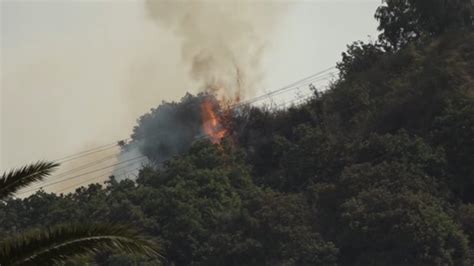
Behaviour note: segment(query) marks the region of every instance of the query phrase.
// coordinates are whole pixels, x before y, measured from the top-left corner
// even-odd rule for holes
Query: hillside
[[[187,95],[179,103],[164,103],[141,117],[132,135],[132,143],[140,143],[142,151],[155,165],[141,169],[137,179],[118,182],[112,176],[106,186],[94,184],[67,195],[48,194],[41,191],[25,199],[10,199],[0,206],[0,235],[72,220],[81,222],[100,221],[130,223],[161,243],[166,265],[470,265],[474,262],[470,255],[474,250],[474,33],[471,26],[460,26],[457,20],[449,24],[453,26],[442,30],[431,25],[417,29],[419,38],[388,39],[389,28],[381,22],[381,40],[372,43],[356,42],[350,45],[338,65],[340,76],[327,91],[317,92],[305,103],[282,110],[268,108],[246,107],[234,112],[220,112],[225,118],[228,135],[216,144],[205,138],[194,138],[202,123],[196,115],[197,105],[211,94]],[[84,258],[102,265],[156,265],[158,261],[149,261],[145,258],[103,253],[93,258]]]

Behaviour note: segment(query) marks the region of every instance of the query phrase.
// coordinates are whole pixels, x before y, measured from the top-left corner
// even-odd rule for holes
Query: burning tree
[[[178,102],[163,102],[156,108],[151,109],[149,113],[145,114],[138,119],[138,124],[134,129],[131,142],[127,144],[128,148],[136,146],[141,153],[145,155],[152,161],[159,164],[173,156],[180,154],[188,150],[192,143],[199,140],[208,138],[212,143],[217,144],[225,137],[231,134],[230,123],[232,111],[229,104],[222,100],[218,100],[214,94],[208,92],[194,95],[188,93]]]

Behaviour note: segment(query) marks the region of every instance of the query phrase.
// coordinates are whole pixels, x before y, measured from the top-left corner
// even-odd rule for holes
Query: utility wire
[[[100,171],[138,159],[146,157],[142,155],[137,157],[114,164],[98,169],[63,179],[52,182],[47,183],[36,186],[23,191],[19,191],[19,195],[27,193],[40,188],[48,187],[52,185],[60,183],[86,175]],[[68,187],[62,190],[66,190],[72,187],[83,184],[96,179],[102,177],[106,174],[112,174],[113,172],[128,168],[129,166],[137,163],[141,163],[147,160],[139,160],[139,161],[127,164],[126,166],[115,169],[87,179],[80,183]],[[70,170],[60,174],[63,175],[73,172],[77,170],[83,170],[92,165],[97,164],[104,161],[104,160],[98,160],[82,166]],[[306,94],[295,99],[290,100],[282,103],[286,105],[286,104],[294,102],[298,103],[313,96],[313,94],[309,93],[310,95]],[[127,173],[132,172],[136,170],[142,168],[140,167],[139,167],[127,172]],[[101,159],[104,159],[111,156],[108,156]],[[79,169],[84,166],[85,168]],[[206,135],[202,137],[207,137]],[[59,191],[55,193],[62,192]]]
[[[114,154],[107,156],[80,166],[69,170],[58,174],[51,177],[48,181],[52,181],[56,180],[73,173],[79,172],[86,169],[90,167],[101,163],[117,157],[117,154]],[[42,186],[42,185],[38,185],[29,189],[38,188]],[[23,192],[19,190],[18,194],[23,194]],[[49,183],[47,182],[42,184],[43,185]]]
[[[135,162],[130,164],[113,170],[114,171],[109,171],[93,177],[87,179],[79,183],[69,186],[58,191],[53,193],[60,193],[67,190],[77,186],[80,186],[91,181],[99,178],[102,177],[107,174],[109,175],[117,171],[128,168],[131,165],[138,163],[146,162],[146,160],[142,161]],[[315,95],[312,93],[308,93],[291,100],[290,100],[278,105],[277,108],[282,105],[285,105],[290,103],[294,103],[299,104],[313,97]],[[125,176],[125,175],[140,169],[142,169],[142,166],[133,169],[116,176]],[[78,175],[55,183],[60,183],[68,180],[74,178],[81,176],[82,175]],[[40,188],[52,185],[54,184],[52,183],[42,186]],[[22,192],[22,194],[31,191],[30,189],[29,191]],[[104,167],[106,168],[101,168],[104,169],[109,167]],[[126,162],[125,160],[123,163]],[[348,108],[343,108],[346,109]]]
[[[141,159],[145,158],[147,156],[142,155],[137,157],[120,162],[97,169],[88,172],[73,176],[63,179],[52,182],[48,182],[28,189],[27,190],[19,191],[19,195],[35,190],[39,188],[46,187],[63,182],[69,180],[86,175],[98,172],[99,171],[111,168],[134,160]],[[131,163],[131,165],[141,162],[145,162],[147,160],[143,160]]]
[[[101,174],[85,180],[81,182],[67,187],[55,192],[54,193],[58,194],[75,187],[80,186],[89,182],[97,179],[104,176],[106,174],[111,174],[122,169],[128,168],[128,166],[120,168],[116,169],[115,170],[111,172]],[[296,98],[285,102],[276,106],[278,107],[283,106],[290,103],[294,103],[298,104],[303,102],[308,99],[312,98],[315,95],[311,92],[310,92]],[[116,177],[121,176],[125,176],[130,173],[134,172],[137,170],[142,169],[142,167],[138,167],[121,174],[116,176]]]
[[[114,172],[119,171],[127,168],[131,165],[127,165],[126,166],[115,169],[112,171],[107,172],[87,179],[81,182],[58,191],[55,193],[58,193],[76,186],[84,184],[92,180],[102,177],[106,174],[111,174]],[[293,103],[294,103],[298,104],[304,101],[313,97],[315,95],[311,92],[298,97],[294,99],[288,100],[278,106]],[[44,185],[39,187],[46,187],[50,185],[60,183],[74,178],[82,176],[80,175],[72,177],[49,184]],[[141,169],[141,167],[137,167],[123,174],[122,175]],[[142,162],[143,161],[140,161],[136,162],[130,164],[132,165],[138,163]],[[102,168],[97,170],[99,170],[107,168],[111,168],[109,167],[106,167]],[[141,156],[134,158],[140,158],[145,156]],[[124,163],[128,161],[129,160],[121,162]],[[22,193],[25,193],[30,191],[26,191]],[[91,173],[90,171],[89,173],[85,173],[87,174]]]
[[[285,91],[297,88],[302,85],[302,83],[306,81],[307,82],[311,83],[311,80],[313,79],[319,78],[319,76],[333,69],[335,69],[335,65],[322,71],[321,71],[307,77],[292,83],[279,89],[270,92],[253,98],[236,104],[232,106],[231,107],[231,108],[236,107],[243,105],[247,105],[275,95]],[[329,73],[325,75],[331,74],[335,74],[333,73]]]
[[[320,80],[326,79],[330,76],[336,73],[328,71],[335,69],[335,65],[331,67],[299,80],[281,88],[264,94],[237,104],[231,107],[231,109],[237,108],[244,105],[248,105],[259,101],[273,97],[282,93],[297,89],[304,85],[307,85]],[[118,141],[84,151],[59,158],[54,161],[63,163],[90,155],[99,152],[111,149],[119,145],[119,141]],[[140,158],[144,158],[146,156],[140,156],[135,158],[101,168],[64,179],[48,183],[20,192],[20,195],[38,188],[49,186],[55,184],[96,172],[105,169]],[[59,174],[57,177],[63,177],[68,174],[83,170],[107,160],[113,156],[113,157],[117,156],[114,154],[89,163],[75,168]],[[127,141],[131,138],[126,138],[121,141]],[[284,103],[286,106],[287,102]]]
[[[48,186],[51,184],[55,184],[69,180],[78,177],[92,173],[118,165],[125,163],[131,160],[134,160],[138,158],[142,158],[146,157],[142,155],[132,159],[124,161],[114,164],[98,169],[84,173],[64,179],[59,180],[54,182],[47,183],[31,188],[26,191],[20,191],[20,194],[22,194],[30,191],[34,189]],[[82,170],[86,169],[91,166],[95,165],[107,160],[112,157],[115,157],[115,155],[111,155],[89,163],[78,167],[59,174],[59,175],[55,177],[63,177],[68,174],[76,172]],[[308,93],[311,95],[306,94],[295,99],[293,99],[289,101],[284,102],[283,104],[287,104],[293,102],[297,102],[297,103],[301,101],[303,97],[306,99],[312,97],[313,95],[312,93]],[[126,167],[122,167],[122,168],[119,169],[128,168]],[[120,170],[118,169],[113,170],[115,171]],[[208,136],[203,136],[203,138],[207,137]]]
[[[315,95],[311,92],[309,93],[307,93],[294,99],[289,100],[281,103],[276,106],[276,108],[282,107],[286,107],[287,104],[294,104],[298,105],[299,103],[303,102],[308,99],[312,98]]]
[[[80,171],[88,168],[91,166],[93,166],[109,160],[115,158],[117,158],[117,154],[113,154],[106,156],[97,160],[93,161],[71,169],[53,176],[51,177],[54,178],[58,178],[68,174]]]
[[[104,145],[94,148],[84,151],[66,156],[59,158],[53,161],[62,163],[77,159],[86,156],[99,152],[111,149],[119,145],[118,143],[121,141],[126,141],[130,139],[131,138],[127,138],[127,139],[120,140],[115,142]]]
[[[326,74],[323,76],[332,75],[336,73],[334,72],[326,73],[332,70],[337,68],[333,66],[326,69],[311,75],[278,89],[236,104],[230,107],[232,108],[236,108],[240,106],[246,105],[260,101],[287,91],[289,90],[296,89],[304,84],[301,83],[305,82],[308,84],[319,80],[314,80],[321,77],[322,74]],[[126,142],[132,138],[126,138],[121,140],[120,140],[87,150],[77,153],[71,154],[67,156],[61,157],[54,160],[56,162],[63,163],[67,162],[93,154],[99,152],[111,149],[119,145],[118,142],[122,141]]]
[[[308,82],[300,84],[300,85],[295,87],[291,87],[273,94],[269,96],[263,97],[260,99],[255,100],[250,102],[251,103],[245,103],[245,105],[251,104],[259,101],[268,99],[270,97],[274,97],[274,96],[282,94],[296,89],[300,89],[303,86],[309,85],[319,81],[326,80],[327,80],[330,75],[328,76],[323,76],[318,79],[308,81]]]
[[[95,180],[99,178],[104,177],[105,174],[111,174],[115,171],[117,171],[117,169],[111,172],[107,173],[106,173],[92,177],[82,181],[82,182],[74,184],[70,186],[63,188],[62,189],[55,192],[54,193],[58,194],[68,190],[75,187],[84,185],[85,184],[91,181]],[[136,167],[136,168],[115,176],[115,177],[126,176],[126,175],[142,168],[143,167]]]

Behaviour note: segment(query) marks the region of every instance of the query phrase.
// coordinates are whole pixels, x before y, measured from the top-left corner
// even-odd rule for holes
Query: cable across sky
[[[116,158],[120,152],[108,155],[71,169],[53,176],[54,180],[28,188],[16,194],[21,195],[43,188],[92,174],[112,168],[112,171],[108,171],[87,179],[76,185],[81,185],[89,181],[92,181],[102,177],[106,174],[111,174],[115,171],[128,168],[138,163],[145,163],[147,160],[146,156],[142,155],[134,158],[106,165],[97,169],[90,169],[96,166],[100,166],[100,164]],[[320,81],[328,80],[332,77],[337,74],[336,67],[334,66],[323,70],[291,83],[278,89],[270,91],[266,93],[230,106],[230,110],[246,106],[262,101],[271,99],[278,95],[289,92]],[[130,138],[125,138],[120,140],[103,145],[80,152],[61,157],[54,160],[55,162],[64,163],[105,152],[117,147],[132,139]],[[288,104],[298,104],[312,97],[314,93],[307,93],[294,99],[278,104],[277,107],[285,106]],[[73,187],[74,185],[61,189],[63,191]],[[80,173],[88,169],[92,170]],[[138,167],[133,170],[135,171],[139,169]],[[120,166],[119,169],[115,167]],[[133,171],[126,171],[128,173]]]

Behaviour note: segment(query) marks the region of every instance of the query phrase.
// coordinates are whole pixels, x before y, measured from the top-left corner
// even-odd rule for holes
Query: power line
[[[301,86],[306,85],[312,84],[317,81],[326,80],[331,76],[335,74],[334,72],[330,73],[325,73],[327,74],[320,76],[316,76],[323,74],[328,71],[335,68],[334,66],[327,69],[319,72],[301,80],[293,83],[292,84],[279,89],[256,97],[229,107],[227,110],[233,110],[245,105],[246,106],[259,101],[273,97],[282,93],[290,91],[295,89],[299,89]],[[201,135],[194,138],[196,140],[203,139],[209,137],[206,135]],[[301,81],[306,81],[306,83],[301,83]],[[298,86],[293,86],[296,84]],[[281,104],[277,105],[280,106]]]
[[[58,174],[58,175],[53,176],[47,181],[53,181],[68,175],[69,174],[83,170],[84,170],[90,167],[101,163],[117,157],[117,154],[113,154],[108,156],[107,156],[80,166],[69,170]],[[39,188],[46,184],[48,184],[48,182],[46,182],[46,183],[32,187],[29,189],[34,189]],[[22,194],[25,192],[19,191],[18,194]]]
[[[125,142],[131,138],[127,138],[107,144],[94,148],[84,151],[66,156],[59,158],[55,160],[54,161],[62,163],[77,159],[86,156],[99,152],[103,151],[108,150],[117,146],[119,146],[118,142],[123,141]]]
[[[73,176],[67,178],[52,182],[48,182],[28,189],[27,190],[19,191],[19,195],[35,190],[39,188],[46,187],[63,182],[69,180],[86,175],[98,172],[99,171],[103,170],[135,160],[140,159],[147,157],[143,155],[137,157],[120,162],[97,169],[88,172]],[[143,160],[131,163],[131,165],[141,162],[145,162],[147,160]]]
[[[90,167],[109,160],[117,157],[117,154],[113,154],[88,163],[77,167],[64,172],[58,174],[54,176],[51,177],[53,178],[58,178],[68,174],[86,169]]]
[[[230,107],[233,109],[241,106],[257,102],[290,90],[298,88],[299,86],[303,86],[303,81],[306,84],[317,81],[316,78],[321,78],[328,75],[333,75],[334,72],[326,73],[332,70],[337,68],[333,66],[328,68],[311,75],[292,83],[281,88],[247,100],[236,104]],[[99,152],[111,149],[119,145],[118,143],[121,141],[126,142],[132,138],[126,138],[121,140],[120,140],[107,144],[77,153],[72,154],[53,160],[56,162],[64,163],[70,161],[90,155]],[[322,74],[326,74],[322,76]]]
[[[84,184],[92,180],[102,177],[106,174],[111,174],[114,172],[120,171],[120,170],[128,168],[131,165],[126,165],[126,166],[115,169],[113,171],[109,171],[85,180],[81,182],[67,187],[55,192],[55,193],[59,193],[74,187],[77,186]],[[294,99],[285,102],[279,105],[285,105],[290,103],[294,103],[298,104],[314,96],[312,92],[311,93],[307,93]],[[135,171],[142,168],[143,167],[138,167],[121,174],[122,176]],[[66,181],[72,178],[78,177],[80,176],[74,176],[76,177],[71,177],[67,179],[65,179],[54,183],[58,183]],[[132,165],[136,163],[138,163],[141,161],[130,164]],[[40,186],[42,187],[46,187],[46,185],[44,186]],[[49,184],[47,186],[51,185],[53,184]],[[143,156],[138,156],[141,157]]]
[[[333,74],[334,73],[329,73],[328,75],[322,76],[317,79],[308,81],[308,82],[300,84],[299,86],[288,88],[284,90],[278,92],[266,97],[263,97],[260,99],[255,100],[251,102],[250,103],[254,103],[263,100],[270,98],[268,97],[273,97],[280,94],[297,89],[299,89],[303,86],[313,84],[318,81],[327,80],[329,76]],[[246,103],[247,106],[249,103]]]
[[[147,160],[143,161],[140,161],[128,164],[125,166],[117,168],[112,171],[108,171],[99,175],[92,177],[75,184],[62,189],[55,192],[52,192],[57,194],[72,188],[83,185],[84,184],[108,174],[109,175],[117,171],[128,168],[129,166],[137,163],[141,163],[146,161]],[[303,102],[304,101],[313,97],[313,93],[308,93],[291,100],[290,100],[278,105],[277,107],[283,105],[289,104],[290,103],[294,103],[298,104]],[[49,186],[58,183],[64,182],[68,180],[74,178],[82,176],[80,175],[76,176],[74,176],[60,181],[45,185],[41,186],[40,187],[40,188]],[[124,176],[137,170],[142,169],[142,166],[140,166],[125,172],[116,176]],[[106,167],[102,168],[92,172],[94,172],[107,168],[111,168],[109,167]],[[33,190],[27,190],[29,191],[22,192],[22,194],[26,193]],[[136,158],[143,157],[145,156],[140,156]],[[125,163],[127,161],[125,161],[121,163]]]
[[[281,92],[291,89],[297,88],[297,87],[302,85],[301,83],[310,81],[311,79],[320,78],[317,76],[319,76],[337,67],[333,66],[331,67],[319,72],[292,83],[281,88],[259,96],[253,98],[236,104],[233,106],[231,106],[231,108],[236,107],[243,105],[247,105],[261,100],[280,93]]]
[[[283,107],[281,106],[286,107],[287,104],[298,104],[308,99],[309,99],[315,95],[311,92],[309,93],[308,93],[291,100],[283,102],[277,105],[276,108]]]
[[[316,73],[304,78],[285,86],[281,88],[262,95],[242,102],[235,105],[244,105],[253,103],[260,100],[260,99],[264,99],[283,91],[287,90],[291,88],[298,87],[298,85],[301,85],[301,83],[317,77],[335,68],[335,66],[326,69],[322,71]]]
[[[82,186],[82,185],[91,181],[99,178],[104,176],[105,172],[104,174],[98,175],[91,178],[89,178],[81,182],[64,188],[53,193],[61,193],[65,191],[78,186]],[[138,167],[133,169],[116,176],[114,177],[124,176],[137,170],[141,169],[141,167]],[[117,169],[113,171],[108,174],[112,174],[115,171],[117,171]]]
[[[334,74],[333,72],[329,72],[330,70],[335,69],[335,65],[331,67],[299,80],[281,88],[239,103],[231,107],[231,109],[237,108],[244,105],[248,105],[259,101],[273,97],[282,93],[290,91],[294,89],[299,89],[301,86],[325,79]],[[118,146],[120,141],[116,141],[108,144],[84,151],[59,158],[54,161],[63,163],[90,155],[99,152],[105,151]],[[19,193],[22,194],[33,190],[37,188],[49,186],[55,184],[79,177],[105,169],[139,158],[143,158],[146,156],[141,156],[102,168],[74,176],[65,179],[47,183]],[[59,174],[57,177],[63,177],[68,174],[83,170],[104,161],[112,156],[108,156],[75,168]],[[129,140],[130,138],[122,139],[124,142]]]
[[[142,155],[131,159],[127,160],[114,164],[98,169],[63,179],[56,181],[43,184],[37,186],[24,191],[20,191],[19,195],[27,193],[37,189],[46,187],[80,177],[86,175],[100,171],[106,169],[141,158],[147,157]],[[126,166],[117,168],[110,172],[110,171],[101,174],[87,179],[84,181],[64,189],[63,190],[70,189],[68,188],[86,183],[91,180],[93,180],[102,177],[106,174],[111,174],[117,171],[128,168],[131,165],[138,163],[144,162],[147,160],[139,160],[139,161],[127,164]],[[99,160],[81,166],[62,173],[59,175],[65,175],[72,172],[85,169],[92,165],[97,164],[105,160]],[[306,94],[295,99],[290,100],[282,103],[286,105],[286,104],[294,102],[298,103],[313,96],[311,92],[310,95]],[[138,169],[141,169],[139,167],[127,172],[128,173]],[[109,158],[111,156],[108,156],[101,159]],[[55,193],[62,192],[59,191]]]
[[[30,190],[20,192],[20,194],[22,194],[38,188],[44,187],[62,182],[85,175],[92,173],[124,163],[128,162],[129,160],[128,160],[122,162],[104,167],[99,169],[78,175],[74,176],[61,180],[40,185],[33,188],[28,189]],[[103,159],[106,159],[111,156],[108,156],[93,162],[92,162],[70,170],[62,173],[58,176],[64,177],[63,176],[69,173],[71,173],[78,170],[83,170],[89,167],[89,166],[97,164],[104,161]],[[303,97],[306,99],[311,97],[313,93],[310,93],[311,95],[306,94],[295,99],[293,99],[289,101],[284,102],[284,104],[287,104],[293,102],[299,102],[301,101]],[[132,160],[139,158],[143,158],[146,157],[142,155],[132,159],[129,159]],[[118,169],[113,170],[117,171],[121,169],[127,168],[128,166],[127,167],[123,167]],[[203,136],[203,138],[207,137],[208,136]]]

